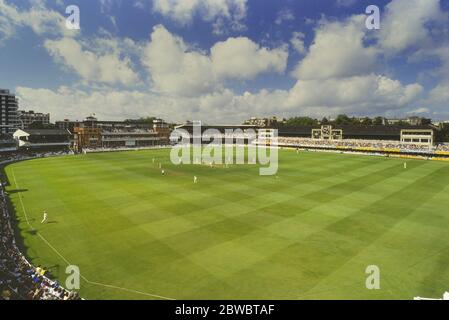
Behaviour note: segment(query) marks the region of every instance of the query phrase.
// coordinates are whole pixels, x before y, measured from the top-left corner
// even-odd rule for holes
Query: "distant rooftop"
[[[71,134],[66,130],[56,129],[25,129],[21,131],[23,131],[31,135],[40,135],[44,136],[55,135],[67,135]]]

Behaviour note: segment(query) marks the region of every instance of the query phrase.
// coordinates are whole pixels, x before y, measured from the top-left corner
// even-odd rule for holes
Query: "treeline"
[[[322,124],[347,125],[384,125],[384,117],[378,117],[372,118],[366,117],[362,118],[350,117],[344,114],[342,114],[337,116],[334,120],[328,120],[326,117],[320,120],[308,117],[294,117],[287,119],[283,122],[283,125],[288,126],[314,126]],[[405,123],[398,123],[399,125],[404,124],[408,124],[404,122]]]
[[[449,142],[449,125],[448,125],[441,127],[436,133],[436,141],[439,142]]]

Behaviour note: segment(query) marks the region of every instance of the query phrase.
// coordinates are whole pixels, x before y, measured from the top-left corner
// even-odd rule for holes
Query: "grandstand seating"
[[[277,143],[281,146],[285,146],[305,148],[330,149],[343,150],[349,150],[373,152],[413,153],[430,155],[449,154],[449,145],[437,145],[430,148],[428,146],[417,144],[401,143],[400,141],[378,140],[347,139],[341,140],[325,140],[308,138],[278,137]]]
[[[58,284],[58,282],[50,280],[47,276],[47,271],[40,267],[37,268],[30,264],[20,251],[16,243],[11,221],[7,199],[7,194],[4,188],[3,183],[0,186],[0,283],[0,300],[21,300],[25,299],[30,300],[76,300],[80,299],[77,293],[68,291]],[[20,155],[16,155],[2,161],[2,162],[29,159],[29,156],[25,157]]]

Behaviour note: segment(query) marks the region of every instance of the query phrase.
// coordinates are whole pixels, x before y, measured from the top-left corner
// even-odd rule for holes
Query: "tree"
[[[55,125],[50,123],[45,125],[41,122],[33,122],[27,127],[30,129],[54,129],[56,127]]]
[[[363,118],[365,119],[362,119],[361,123],[362,125],[366,125],[370,126],[373,125],[373,120],[371,118],[367,117]]]
[[[439,142],[449,142],[449,125],[445,125],[447,126],[442,126],[438,131],[437,129],[436,137],[436,141]]]
[[[384,121],[383,117],[378,116],[378,117],[375,118],[373,122],[374,125],[383,125],[384,122],[383,119]]]
[[[339,114],[341,115],[338,115],[334,122],[338,125],[348,125],[353,124],[353,119],[350,119],[347,115],[343,114]]]
[[[125,120],[125,122],[130,124],[135,123],[146,123],[152,125],[154,121],[154,120],[158,119],[155,117],[142,117],[138,119],[129,119]]]
[[[399,126],[405,126],[409,125],[409,123],[405,121],[401,120],[396,124]]]
[[[318,121],[309,117],[295,117],[288,119],[285,123],[286,126],[316,126],[318,123]]]

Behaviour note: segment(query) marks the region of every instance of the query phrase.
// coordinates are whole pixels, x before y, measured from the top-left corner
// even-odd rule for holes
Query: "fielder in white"
[[[194,184],[197,184],[198,182],[198,177],[196,176],[194,176]]]
[[[407,163],[405,161],[404,165],[404,169],[407,169]]]
[[[43,220],[41,221],[41,225],[42,224],[46,223],[48,219],[48,215],[46,211],[44,211],[43,216]]]

